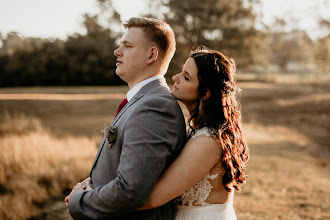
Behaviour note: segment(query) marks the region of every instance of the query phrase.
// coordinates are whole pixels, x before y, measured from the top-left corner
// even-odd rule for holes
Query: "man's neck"
[[[136,84],[134,87],[130,88],[130,89],[127,94],[126,97],[128,100],[129,101],[133,98],[136,93],[137,95],[137,93],[142,87],[151,82],[158,79],[163,78],[165,77],[161,75],[156,75],[158,76],[154,76],[146,79]]]
[[[133,82],[128,83],[129,90],[130,89],[131,89],[138,84],[144,81],[145,80],[146,80],[153,77],[160,76],[164,76],[163,74],[157,73],[159,74],[148,75],[137,80]]]

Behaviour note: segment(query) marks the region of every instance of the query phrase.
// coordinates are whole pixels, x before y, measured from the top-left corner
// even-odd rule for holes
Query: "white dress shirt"
[[[141,88],[152,81],[163,78],[165,77],[161,75],[156,75],[158,76],[154,76],[144,80],[137,84],[132,88],[128,91],[126,97],[129,102],[138,92]]]

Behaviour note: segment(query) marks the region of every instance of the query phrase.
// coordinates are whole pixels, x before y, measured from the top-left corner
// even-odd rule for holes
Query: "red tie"
[[[126,98],[124,99],[123,100],[120,104],[117,110],[116,117],[118,114],[125,105],[126,105],[128,101]]]

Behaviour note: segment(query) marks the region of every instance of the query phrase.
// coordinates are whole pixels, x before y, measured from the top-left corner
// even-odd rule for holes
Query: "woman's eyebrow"
[[[184,72],[188,75],[190,79],[192,79],[190,74],[188,74],[190,73],[185,70]]]

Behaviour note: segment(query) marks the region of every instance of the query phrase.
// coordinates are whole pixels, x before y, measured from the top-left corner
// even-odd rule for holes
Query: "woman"
[[[239,103],[235,95],[238,90],[235,79],[236,73],[235,63],[221,53],[210,49],[201,48],[192,52],[183,67],[182,71],[173,77],[175,84],[171,94],[185,105],[190,114],[188,122],[188,142],[178,157],[158,181],[145,206],[139,209],[151,209],[162,205],[175,198],[177,203],[175,220],[205,220],[209,219],[220,220],[231,220],[236,219],[233,203],[234,189],[239,190],[239,184],[245,182],[245,170],[249,156],[249,150],[242,129],[242,123]],[[82,183],[89,191],[89,178]]]
[[[192,52],[183,67],[182,71],[172,78],[175,83],[172,93],[175,98],[183,103],[190,114],[188,122],[188,142],[179,156],[157,183],[146,205],[140,209],[148,209],[160,206],[177,197],[177,204],[176,220],[213,219],[229,220],[237,218],[232,205],[233,201],[234,189],[239,190],[239,184],[245,182],[245,170],[249,156],[249,150],[243,133],[240,109],[239,103],[235,95],[238,90],[235,79],[236,73],[235,62],[216,50],[201,48]]]

